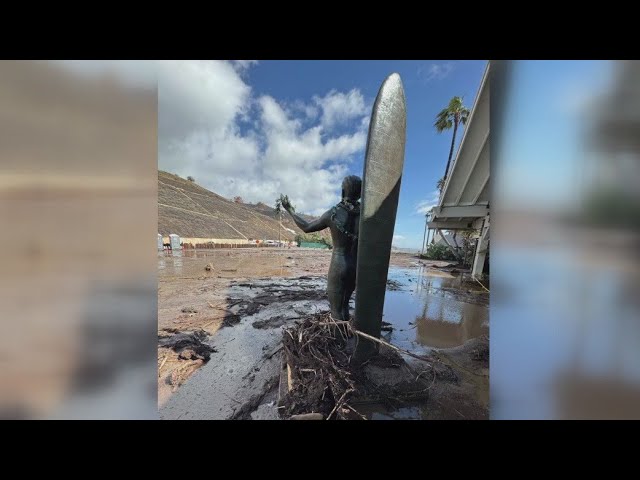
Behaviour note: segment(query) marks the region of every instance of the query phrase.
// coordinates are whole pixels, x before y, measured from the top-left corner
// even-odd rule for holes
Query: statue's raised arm
[[[310,233],[320,231],[330,226],[329,222],[331,213],[330,211],[325,212],[320,218],[312,221],[307,221],[292,211],[291,204],[286,196],[282,201],[282,206],[291,216],[298,227],[305,233]]]

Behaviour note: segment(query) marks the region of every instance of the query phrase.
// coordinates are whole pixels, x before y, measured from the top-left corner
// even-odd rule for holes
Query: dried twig
[[[163,367],[167,361],[169,357],[168,353],[163,360],[159,368],[158,369],[158,377],[160,377],[160,373]]]
[[[349,389],[344,392],[340,398],[336,403],[333,409],[329,415],[327,416],[326,420],[329,420],[332,416],[335,411],[343,404],[343,401],[347,394],[352,392],[355,390],[351,389]]]
[[[475,276],[472,276],[473,279],[481,285],[481,287],[489,293],[490,293],[490,290],[485,287]]]
[[[345,403],[344,406],[345,407],[349,409],[358,415],[364,420],[368,420],[366,416],[363,415],[348,404]]]

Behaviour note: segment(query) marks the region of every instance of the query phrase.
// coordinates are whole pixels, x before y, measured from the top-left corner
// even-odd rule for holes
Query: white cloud
[[[304,114],[305,119],[310,120],[315,120],[318,116],[321,110],[314,104],[307,104],[300,100],[296,100],[290,105],[288,109],[291,113],[293,115],[300,113]]]
[[[439,201],[439,196],[440,194],[438,190],[434,190],[431,194],[429,198],[421,201],[416,205],[415,212],[417,214],[425,215],[434,207],[438,205]]]
[[[344,93],[333,90],[323,97],[314,97],[314,102],[322,111],[321,123],[324,128],[329,129],[335,126],[343,124],[355,118],[358,118],[369,113],[370,108],[368,108],[360,91],[353,88],[350,92]]]
[[[257,65],[259,62],[256,60],[236,60],[232,62],[235,69],[239,71],[239,72],[243,72],[247,70],[251,67]]]
[[[441,80],[445,78],[450,74],[454,67],[454,63],[450,62],[444,63],[433,63],[426,67],[421,67],[418,72],[418,75],[423,78],[426,82],[433,80]]]
[[[165,63],[159,78],[159,168],[184,176],[193,175],[199,184],[227,198],[238,195],[248,202],[262,202],[272,205],[280,193],[287,194],[299,212],[321,214],[339,199],[341,180],[349,172],[348,165],[355,155],[363,153],[366,140],[364,99],[358,90],[345,93],[333,91],[324,97],[315,97],[309,104],[299,100],[286,104],[268,95],[254,96],[235,62],[188,61],[184,63]],[[343,126],[342,134],[332,134],[328,129],[336,125]]]
[[[396,248],[403,249],[419,250],[421,247],[421,242],[422,238],[418,239],[414,238],[414,236],[394,235],[393,237],[392,246]]]
[[[159,142],[171,138],[182,138],[195,130],[205,130],[215,135],[232,134],[235,119],[249,108],[251,89],[242,79],[230,63],[218,61],[166,60],[158,62],[158,130]]]

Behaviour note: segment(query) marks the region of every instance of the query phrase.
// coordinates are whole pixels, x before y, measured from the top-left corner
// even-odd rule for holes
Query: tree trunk
[[[444,180],[446,181],[447,178],[450,165],[454,150],[455,140],[457,132],[458,126],[458,120],[454,121],[454,127],[452,139],[449,156],[448,161],[446,166]]]

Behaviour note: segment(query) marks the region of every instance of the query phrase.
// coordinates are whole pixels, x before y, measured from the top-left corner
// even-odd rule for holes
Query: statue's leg
[[[344,257],[333,254],[328,275],[327,292],[331,310],[331,314],[334,320],[344,320],[344,310],[343,306],[346,289],[346,263]]]
[[[347,276],[345,289],[343,301],[343,320],[347,321],[350,319],[349,308],[349,302],[353,293],[355,289],[356,272],[354,263],[353,268],[349,268],[349,271]]]
[[[344,293],[344,288],[337,288],[333,290],[327,290],[328,295],[330,304],[332,318],[337,321],[341,321],[344,320],[343,314],[344,316],[343,304],[345,292]]]

